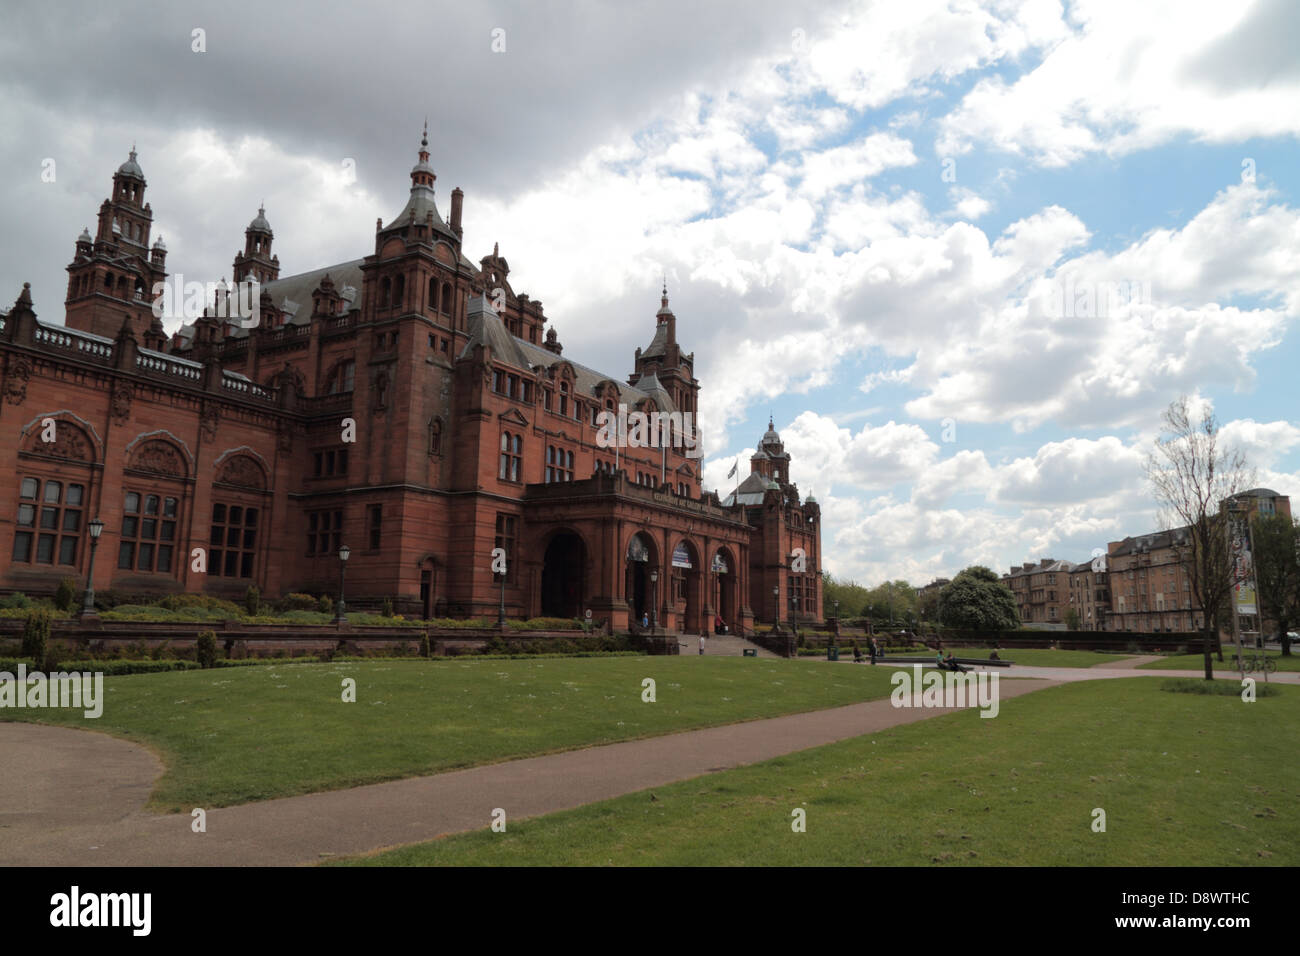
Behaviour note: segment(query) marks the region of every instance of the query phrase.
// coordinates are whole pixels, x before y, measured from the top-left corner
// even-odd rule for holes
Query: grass
[[[1170,656],[1157,661],[1141,665],[1141,669],[1152,669],[1156,670],[1177,669],[1204,672],[1204,655],[1199,653]],[[1300,648],[1294,649],[1292,655],[1285,657],[1281,656],[1280,651],[1262,652],[1252,648],[1243,648],[1243,657],[1264,653],[1278,664],[1277,672],[1300,672]],[[1225,645],[1223,651],[1224,660],[1220,662],[1216,655],[1213,659],[1215,675],[1232,671],[1235,675],[1235,646]],[[1262,671],[1254,671],[1249,674],[1262,680],[1264,675]]]
[[[347,787],[592,745],[831,707],[889,695],[888,670],[793,667],[780,660],[637,656],[473,661],[459,659],[303,664],[106,677],[104,715],[91,723],[72,710],[0,710],[0,719],[25,719],[103,731],[144,744],[159,753],[167,768],[149,802],[153,810],[182,811]],[[341,702],[342,680],[356,679],[356,703]],[[656,703],[642,702],[642,679],[656,680]]]
[[[1162,692],[1156,680],[1124,679],[1069,683],[1002,702],[999,718],[982,720],[975,710],[947,715],[730,771],[717,773],[530,820],[511,820],[505,833],[477,831],[338,863],[346,865],[815,865],[874,866],[991,865],[1147,866],[1295,865],[1300,862],[1300,770],[1291,736],[1275,732],[1300,722],[1300,687],[1280,687],[1281,695],[1246,704],[1238,698]],[[806,833],[791,832],[794,808],[806,809]],[[1095,807],[1106,811],[1106,832],[1092,832]]]

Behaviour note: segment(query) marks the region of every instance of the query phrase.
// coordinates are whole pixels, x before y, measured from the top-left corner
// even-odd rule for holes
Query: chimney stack
[[[458,238],[463,237],[462,222],[463,191],[459,187],[455,187],[451,192],[450,228],[454,231]]]

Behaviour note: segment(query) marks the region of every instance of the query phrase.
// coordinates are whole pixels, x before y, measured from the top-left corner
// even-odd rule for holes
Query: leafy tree
[[[899,579],[885,582],[867,592],[867,599],[862,612],[864,616],[868,616],[879,622],[892,621],[897,624],[902,624],[915,619],[917,608],[917,591],[905,580]]]
[[[1071,607],[1066,610],[1065,620],[1068,630],[1073,631],[1079,630],[1081,625],[1080,616],[1076,608]]]
[[[1253,474],[1240,451],[1220,447],[1218,422],[1212,412],[1196,413],[1185,395],[1171,403],[1162,416],[1162,431],[1144,464],[1153,495],[1161,509],[1162,524],[1172,532],[1174,558],[1187,571],[1193,600],[1203,610],[1205,679],[1213,680],[1212,648],[1216,647],[1234,584],[1235,565],[1228,542],[1226,504],[1253,484]]]
[[[995,572],[985,566],[975,565],[960,572],[940,591],[939,612],[941,621],[945,627],[978,630],[1009,630],[1019,628],[1020,622],[1014,596]]]
[[[823,575],[822,581],[823,613],[827,615],[835,615],[835,602],[839,601],[839,614],[845,618],[850,617],[859,612],[867,600],[867,589],[853,581],[840,580],[828,572]]]
[[[1300,619],[1300,524],[1285,515],[1256,516],[1252,524],[1253,554],[1262,617],[1275,621],[1279,629],[1283,656],[1290,656],[1291,651],[1288,631],[1291,625]]]

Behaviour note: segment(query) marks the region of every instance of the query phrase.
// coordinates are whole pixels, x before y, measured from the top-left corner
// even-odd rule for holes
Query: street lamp
[[[774,601],[774,626],[779,627],[780,622],[779,617],[779,586],[774,586],[772,590]]]
[[[657,629],[657,591],[658,569],[652,569],[650,573],[650,578],[652,586],[651,592],[652,608],[652,629]]]
[[[87,527],[90,539],[90,546],[91,550],[87,578],[87,585],[84,597],[83,607],[80,616],[84,617],[95,614],[94,603],[93,576],[95,556],[99,538],[105,525],[97,516],[88,523]]]
[[[339,597],[336,606],[335,623],[342,623],[346,622],[345,611],[345,573],[347,562],[350,556],[350,549],[345,543],[339,550],[338,554],[340,561],[340,576]]]

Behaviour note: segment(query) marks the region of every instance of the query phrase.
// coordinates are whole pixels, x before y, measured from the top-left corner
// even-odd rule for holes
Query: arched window
[[[567,383],[561,382],[560,389],[559,415],[567,417],[569,413],[569,391]]]
[[[379,308],[387,308],[390,304],[392,288],[391,279],[385,276],[381,281],[380,288],[380,295]]]
[[[110,293],[113,291],[114,281],[114,275],[110,272],[106,272],[104,279],[104,286],[106,291]]]
[[[439,299],[439,286],[438,281],[435,277],[430,279],[428,284],[427,307],[432,311],[437,311]]]
[[[400,309],[404,304],[405,279],[403,275],[397,275],[393,281],[393,306]]]
[[[444,282],[442,286],[441,306],[440,311],[448,315],[454,314],[452,295],[452,288],[450,284]]]
[[[436,456],[441,454],[442,423],[440,419],[436,418],[430,422],[429,429],[429,456]]]

